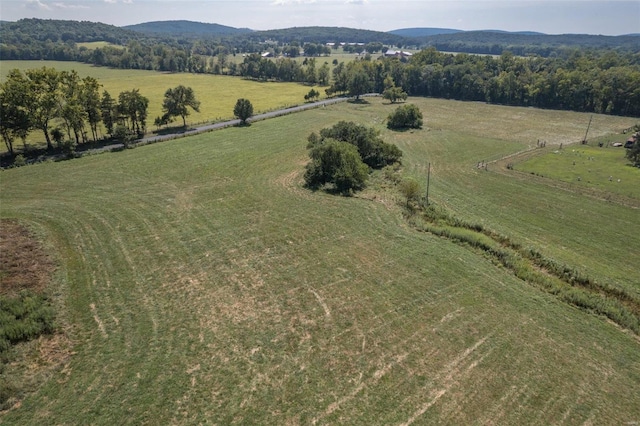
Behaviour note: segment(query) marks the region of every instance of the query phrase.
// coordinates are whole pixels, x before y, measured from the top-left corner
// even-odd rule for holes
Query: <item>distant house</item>
[[[268,52],[270,51],[266,52],[265,52],[260,55],[264,58],[272,57],[273,56],[272,52]]]
[[[409,52],[403,51],[399,51],[391,49],[388,49],[385,53],[386,58],[387,57],[401,57],[408,58],[412,56],[413,54]]]

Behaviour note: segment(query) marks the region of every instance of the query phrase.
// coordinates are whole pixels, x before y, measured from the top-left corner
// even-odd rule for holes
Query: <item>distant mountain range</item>
[[[466,32],[470,32],[465,30],[442,28],[407,28],[403,29],[400,29],[389,31],[389,33],[398,35],[403,37],[414,38],[418,38],[446,34],[454,34]],[[528,35],[545,35],[544,33],[529,31],[521,31],[513,32],[501,30],[494,30],[479,30],[479,32],[485,32],[509,34]]]
[[[148,34],[156,34],[160,33],[169,34],[189,34],[212,35],[234,35],[253,32],[247,28],[236,28],[213,23],[206,23],[181,20],[172,20],[170,21],[158,21],[148,22],[132,25],[124,26],[123,28]]]
[[[555,52],[584,48],[597,49],[609,49],[640,54],[640,34],[613,36],[578,34],[551,35],[529,31],[513,32],[498,30],[468,31],[446,28],[407,28],[384,32],[350,28],[310,26],[261,31],[256,31],[246,28],[237,28],[216,24],[181,20],[149,22],[121,27],[96,22],[61,20],[48,20],[29,18],[14,22],[0,21],[0,50],[5,57],[18,56],[16,48],[30,43],[107,41],[114,44],[125,45],[131,40],[156,39],[161,42],[166,39],[187,40],[212,40],[230,45],[254,48],[269,39],[281,43],[316,43],[320,44],[341,42],[356,43],[381,43],[387,46],[419,49],[431,46],[442,52],[460,52],[499,55],[507,49],[516,55],[539,55],[545,57]],[[19,54],[34,56],[28,52]]]

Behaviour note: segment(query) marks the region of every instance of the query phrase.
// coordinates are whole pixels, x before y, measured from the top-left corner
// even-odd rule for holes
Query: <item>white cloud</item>
[[[50,6],[43,2],[39,0],[27,0],[26,5],[27,8],[31,9],[48,10],[53,10]]]
[[[56,2],[52,3],[53,8],[62,9],[70,9],[68,10],[77,9],[90,9],[90,7],[86,5],[80,4],[72,4],[60,2]]]
[[[316,3],[316,0],[275,0],[270,4],[279,6],[294,5],[308,4],[312,4]]]
[[[87,10],[91,8],[89,6],[80,2],[66,2],[60,1],[48,2],[41,0],[26,0],[26,6],[28,9],[44,11],[65,10]]]

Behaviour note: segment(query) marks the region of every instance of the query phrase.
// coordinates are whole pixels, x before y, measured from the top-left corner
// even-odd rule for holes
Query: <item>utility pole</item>
[[[589,131],[593,116],[594,115],[591,115],[585,135],[584,140],[583,138],[582,144],[586,144],[587,143],[587,139],[588,131]]]
[[[426,199],[426,204],[428,207],[429,203],[429,195],[430,177],[430,161],[428,164],[428,173],[427,180]]]

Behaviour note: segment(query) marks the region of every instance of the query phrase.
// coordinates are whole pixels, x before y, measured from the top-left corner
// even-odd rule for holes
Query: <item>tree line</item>
[[[0,85],[0,133],[9,153],[15,155],[14,144],[16,140],[25,140],[30,131],[40,131],[44,136],[48,150],[54,149],[54,145],[65,150],[72,150],[76,145],[98,140],[100,136],[101,123],[108,136],[112,137],[126,143],[146,133],[149,100],[136,89],[121,92],[114,98],[106,89],[100,93],[101,84],[94,78],[89,76],[81,79],[75,71],[58,71],[53,68],[28,69],[24,74],[17,69],[11,70],[5,82]],[[186,127],[186,118],[192,110],[199,111],[200,104],[191,88],[180,85],[166,90],[162,108],[164,114],[155,121],[157,125],[165,125],[180,116]],[[52,129],[51,123],[56,123]]]
[[[385,89],[385,78],[391,77],[395,85],[410,96],[421,96],[536,107],[632,116],[640,116],[640,55],[613,51],[574,51],[566,57],[517,56],[507,51],[498,56],[441,53],[434,48],[425,49],[409,58],[376,57],[368,53],[359,60],[330,64],[321,57],[308,57],[302,62],[292,59],[293,54],[284,57],[268,58],[256,53],[246,55],[241,63],[229,60],[225,49],[219,45],[216,56],[198,55],[157,45],[153,50],[133,40],[127,49],[106,47],[93,50],[91,63],[102,65],[113,63],[118,67],[125,67],[231,75],[266,81],[299,82],[307,84],[330,85],[327,95],[371,92],[382,93]],[[305,46],[288,46],[296,52]],[[306,46],[316,53],[317,49]]]
[[[378,60],[361,60],[338,64],[332,71],[332,84],[327,90],[327,94],[346,93],[353,95],[370,92],[382,93],[385,89],[385,79],[391,78],[395,86],[403,89],[408,95],[484,102],[508,105],[570,110],[640,117],[640,56],[615,52],[576,52],[567,58],[518,57],[507,51],[498,57],[463,54],[450,54],[439,52],[433,47],[418,52],[409,59],[401,58],[382,58]]]

